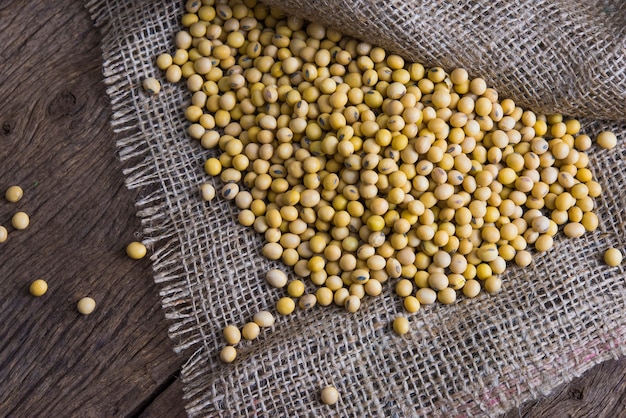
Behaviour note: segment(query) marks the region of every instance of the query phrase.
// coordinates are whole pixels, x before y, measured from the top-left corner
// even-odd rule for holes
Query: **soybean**
[[[77,304],[77,308],[78,312],[84,315],[88,315],[92,313],[95,309],[96,305],[96,303],[94,299],[90,297],[84,297],[79,300]]]
[[[14,185],[15,186],[11,186],[6,190],[5,195],[6,200],[13,203],[17,202],[22,199],[23,195],[23,190],[20,186]]]
[[[228,344],[233,345],[235,345],[239,343],[241,339],[241,333],[239,329],[235,326],[233,325],[229,325],[224,328],[223,333],[224,338]]]
[[[149,78],[144,79],[142,83],[144,90],[145,90],[149,93],[155,95],[159,93],[161,89],[161,85],[159,81],[156,79],[152,77],[147,77]]]
[[[126,248],[126,252],[129,257],[133,259],[137,260],[141,259],[147,255],[147,249],[143,243],[135,241],[128,244]]]
[[[23,230],[29,227],[30,221],[29,215],[24,212],[20,211],[21,212],[16,212],[13,216],[11,222],[12,222],[12,226],[17,230]]]
[[[255,323],[260,327],[267,328],[265,327],[270,327],[274,324],[275,320],[275,319],[271,312],[267,311],[258,311],[254,316],[254,323]]]
[[[623,256],[622,252],[618,249],[612,247],[608,249],[607,249],[604,254],[604,260],[607,265],[615,267],[615,266],[619,266],[622,262],[623,258]]]
[[[409,322],[407,318],[403,316],[399,316],[394,319],[393,324],[393,330],[399,335],[403,335],[408,333],[409,331]]]
[[[37,279],[30,284],[29,289],[30,292],[32,296],[38,297],[42,296],[46,293],[48,289],[48,285],[45,281],[41,279]]]
[[[224,363],[231,363],[236,359],[237,353],[236,349],[232,346],[224,346],[220,351],[220,355],[219,353],[220,360]]]
[[[270,269],[266,274],[266,279],[269,284],[273,287],[280,288],[286,286],[288,279],[286,274],[282,271],[278,269]]]
[[[335,387],[333,386],[328,386],[324,388],[323,388],[321,392],[321,399],[324,404],[329,405],[333,405],[337,403],[339,399],[339,393]]]

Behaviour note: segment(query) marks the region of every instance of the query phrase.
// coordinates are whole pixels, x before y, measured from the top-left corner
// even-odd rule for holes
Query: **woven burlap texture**
[[[255,341],[241,344],[236,363],[221,365],[216,354],[224,344],[220,332],[226,324],[244,325],[260,309],[274,310],[274,302],[284,293],[265,284],[264,273],[273,267],[290,270],[261,256],[262,237],[236,223],[236,206],[219,198],[207,205],[199,199],[198,184],[209,181],[220,184],[203,173],[203,163],[210,154],[187,136],[183,110],[190,98],[183,85],[164,83],[161,94],[149,97],[140,87],[146,75],[164,79],[154,64],[157,53],[174,51],[173,40],[183,8],[182,1],[87,0],[87,6],[103,34],[103,69],[113,110],[112,125],[118,136],[119,157],[124,161],[127,186],[141,194],[137,206],[145,240],[153,250],[154,275],[176,349],[188,359],[182,371],[186,409],[190,416],[439,416],[454,417],[496,415],[551,390],[605,360],[626,354],[626,339],[624,267],[610,268],[602,263],[602,251],[609,246],[626,249],[624,204],[626,177],[626,124],[624,114],[624,7],[619,3],[521,1],[512,6],[507,2],[441,1],[399,3],[355,1],[319,2],[276,1],[307,17],[321,16],[344,30],[380,39],[381,44],[448,69],[461,64],[474,75],[484,75],[502,94],[539,109],[617,120],[603,123],[584,120],[584,129],[591,133],[609,127],[619,134],[619,146],[611,152],[594,147],[589,152],[592,168],[606,192],[596,200],[601,228],[574,241],[558,234],[553,251],[536,257],[528,269],[512,268],[503,277],[503,291],[496,296],[485,295],[450,306],[432,305],[411,316],[411,332],[403,338],[394,334],[388,324],[402,308],[401,300],[393,294],[393,282],[385,286],[382,297],[367,299],[358,313],[352,315],[337,307],[319,308],[281,318]],[[333,407],[323,405],[319,400],[320,389],[330,383],[338,388],[342,399]],[[544,49],[566,51],[559,61],[552,56],[528,56]],[[507,60],[513,56],[540,73],[523,69]],[[557,44],[545,44],[555,34]],[[510,76],[518,69],[525,77]]]

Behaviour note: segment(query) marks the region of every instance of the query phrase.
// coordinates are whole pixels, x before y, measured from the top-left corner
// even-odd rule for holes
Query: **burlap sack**
[[[161,95],[148,97],[139,86],[144,76],[161,76],[153,63],[157,53],[173,50],[172,34],[180,28],[181,0],[87,0],[87,6],[103,34],[104,73],[113,109],[112,125],[120,138],[118,145],[129,189],[139,189],[138,214],[143,222],[144,238],[153,249],[154,276],[178,351],[189,358],[182,371],[185,403],[189,416],[437,416],[456,417],[498,414],[551,390],[605,360],[626,353],[624,267],[610,268],[602,263],[602,251],[609,246],[626,249],[624,204],[626,177],[626,128],[624,86],[625,8],[619,0],[611,2],[564,1],[478,2],[471,1],[391,2],[353,0],[308,2],[275,0],[308,17],[318,17],[349,32],[375,38],[387,47],[447,68],[462,64],[471,74],[484,76],[505,95],[540,110],[617,120],[613,123],[584,121],[584,129],[591,134],[607,127],[619,134],[619,146],[611,152],[594,147],[589,153],[593,171],[606,191],[597,200],[601,228],[574,241],[557,234],[554,250],[538,257],[527,269],[511,268],[503,277],[503,291],[496,296],[485,295],[450,306],[430,305],[411,317],[412,331],[400,338],[389,329],[390,321],[403,307],[388,284],[382,297],[366,299],[359,313],[352,315],[339,308],[320,308],[280,318],[272,329],[262,332],[258,340],[241,344],[237,361],[226,366],[217,359],[224,325],[246,323],[258,309],[271,309],[282,292],[268,287],[263,278],[269,267],[284,267],[260,257],[262,238],[237,224],[235,206],[218,198],[207,205],[199,199],[198,184],[210,180],[201,167],[209,153],[187,137],[182,108],[190,99],[183,86],[164,83]],[[338,388],[342,398],[333,408],[320,403],[319,390],[330,383]]]

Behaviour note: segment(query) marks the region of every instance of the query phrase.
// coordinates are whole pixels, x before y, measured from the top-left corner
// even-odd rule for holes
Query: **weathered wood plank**
[[[57,2],[30,2],[22,1],[4,2],[0,9],[0,182],[0,192],[13,183],[24,187],[25,196],[18,204],[11,204],[0,198],[0,224],[7,226],[14,211],[23,210],[31,215],[31,227],[24,231],[10,230],[8,241],[0,245],[0,336],[0,379],[4,388],[0,393],[0,416],[123,416],[133,412],[178,370],[180,361],[174,354],[151,275],[150,260],[132,261],[124,255],[125,244],[135,239],[135,233],[140,230],[139,220],[134,216],[133,195],[125,188],[109,122],[110,112],[101,73],[100,36],[80,2],[66,0]],[[75,310],[76,301],[87,294],[98,302],[97,311],[85,318]],[[44,297],[37,299],[28,294],[28,284],[36,278],[44,278],[51,288]]]
[[[158,397],[154,398],[150,404],[138,416],[138,418],[160,418],[164,417],[173,418],[184,418],[187,416],[182,401],[182,384],[179,379],[174,378],[171,383]]]
[[[622,417],[626,415],[626,359],[622,358],[618,361],[608,361],[594,367],[581,377],[568,384],[560,386],[548,397],[529,402],[518,409],[511,410],[504,418],[534,417],[538,418],[567,417],[584,417],[605,418]]]

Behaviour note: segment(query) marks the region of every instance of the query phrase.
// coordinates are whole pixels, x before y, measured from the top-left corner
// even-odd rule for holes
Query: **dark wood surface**
[[[110,109],[101,75],[100,36],[79,1],[38,2],[15,0],[0,2],[0,192],[14,183],[24,187],[24,197],[17,205],[0,198],[0,224],[9,227],[9,239],[0,245],[0,416],[25,417],[183,417],[182,386],[177,376],[183,360],[174,354],[148,260],[133,261],[124,255],[125,244],[139,237],[140,223],[134,215],[134,194],[125,188],[115,148],[115,137],[109,125]],[[626,408],[626,360],[603,363],[544,399],[529,403],[510,412],[506,417],[612,417],[624,415]],[[21,209],[32,215],[30,228],[17,232],[10,227],[11,215]],[[76,311],[76,301],[83,296],[92,296],[98,304],[94,313],[84,317]],[[28,293],[29,282],[40,277],[49,283],[49,293],[38,299]]]

